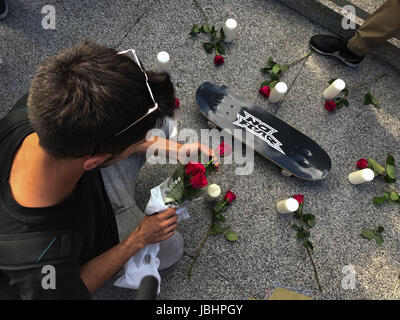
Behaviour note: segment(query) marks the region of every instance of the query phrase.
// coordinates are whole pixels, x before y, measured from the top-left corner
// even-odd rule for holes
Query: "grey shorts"
[[[120,241],[124,240],[139,224],[145,215],[137,206],[135,200],[135,190],[137,177],[141,168],[144,164],[147,157],[143,154],[133,154],[126,159],[118,162],[106,168],[100,169],[104,182],[105,188],[115,213],[118,229]],[[181,257],[183,253],[183,237],[176,231],[172,237],[160,243],[160,250],[158,254],[160,261],[159,270],[167,268],[177,262]],[[171,121],[167,119],[162,129],[168,138],[171,131]]]

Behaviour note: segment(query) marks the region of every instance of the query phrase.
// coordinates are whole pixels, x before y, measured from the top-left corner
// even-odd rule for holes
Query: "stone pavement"
[[[246,176],[234,176],[236,165],[224,165],[212,181],[219,184],[223,190],[232,189],[239,197],[228,212],[231,227],[239,234],[239,241],[231,244],[222,238],[212,237],[207,241],[195,267],[192,281],[188,281],[187,273],[193,254],[209,226],[210,210],[204,202],[190,205],[191,218],[181,223],[178,228],[185,238],[185,252],[182,260],[162,274],[160,299],[262,299],[277,285],[302,292],[316,299],[399,299],[400,250],[400,218],[398,206],[384,205],[377,207],[372,204],[372,197],[380,193],[384,186],[379,181],[359,186],[352,186],[346,178],[359,158],[371,156],[383,163],[388,152],[399,160],[400,120],[398,109],[400,77],[395,69],[373,56],[366,57],[359,68],[351,69],[334,60],[314,54],[284,73],[283,80],[289,85],[289,91],[276,115],[313,139],[328,152],[332,160],[332,170],[324,181],[312,183],[282,176],[278,168],[260,156],[255,156],[254,173]],[[162,50],[169,51],[172,61],[171,72],[181,104],[176,116],[179,129],[192,128],[198,132],[208,126],[193,103],[196,88],[205,80],[228,85],[238,93],[271,111],[271,106],[256,93],[263,77],[259,70],[271,55],[279,63],[289,63],[309,53],[308,40],[313,34],[329,32],[278,1],[270,0],[229,1],[199,0],[210,20],[221,26],[228,17],[236,18],[240,28],[236,39],[226,50],[225,65],[214,67],[212,56],[207,54],[202,47],[203,35],[194,40],[188,36],[192,24],[201,22],[202,14],[192,1],[125,0],[121,1],[32,1],[10,0],[11,13],[7,20],[0,22],[0,56],[3,60],[0,73],[0,117],[28,89],[30,81],[41,61],[82,39],[91,39],[119,49],[135,48],[147,69],[155,68],[155,55]],[[319,292],[307,254],[300,246],[291,227],[291,219],[278,216],[274,207],[277,201],[299,193],[305,194],[305,211],[316,215],[317,223],[310,233],[315,247],[314,255],[324,293]],[[343,78],[350,87],[382,73],[388,73],[387,78],[368,87],[381,103],[380,109],[362,105],[364,89],[349,98],[350,106],[331,114],[323,108],[322,93],[331,78]],[[156,165],[146,164],[139,176],[136,198],[140,208],[144,209],[149,197],[149,189],[162,182],[173,169],[173,165]],[[135,294],[134,290],[115,288],[110,281],[94,298],[99,299],[133,299]],[[380,225],[385,228],[383,235],[385,241],[382,247],[361,237],[361,230]],[[56,30],[43,30],[41,8],[49,3],[56,8]],[[355,268],[356,288],[347,290],[342,288],[342,268],[349,264]]]

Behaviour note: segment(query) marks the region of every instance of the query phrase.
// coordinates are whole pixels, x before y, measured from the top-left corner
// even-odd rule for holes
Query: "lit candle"
[[[286,83],[282,82],[278,82],[274,87],[272,90],[268,99],[270,103],[276,103],[282,100],[284,96],[288,89]]]
[[[297,200],[293,198],[288,198],[290,199],[283,200],[278,202],[276,206],[278,211],[281,213],[289,213],[294,212],[299,208],[299,204]]]
[[[157,71],[160,72],[169,72],[170,62],[170,56],[166,51],[162,51],[157,54]]]
[[[235,37],[237,29],[237,24],[236,20],[232,19],[227,19],[225,24],[223,27],[224,34],[225,36],[224,41],[228,43],[232,42],[234,37]]]
[[[332,100],[344,90],[346,86],[344,81],[340,79],[336,79],[328,88],[327,87],[323,93],[323,97],[327,100]]]
[[[208,201],[213,201],[217,199],[221,193],[221,189],[218,185],[214,184],[210,184],[212,185],[209,185],[206,192],[205,199]]]
[[[367,168],[360,170],[349,174],[348,178],[350,182],[351,183],[356,185],[359,184],[366,182],[372,181],[373,180],[375,176],[373,171],[371,169]]]

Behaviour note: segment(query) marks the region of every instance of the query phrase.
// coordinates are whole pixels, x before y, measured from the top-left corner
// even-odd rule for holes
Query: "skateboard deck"
[[[301,179],[312,181],[317,181],[322,179],[327,175],[331,168],[331,160],[328,154],[314,141],[264,109],[245,98],[236,94],[226,86],[219,86],[210,82],[205,82],[197,89],[195,98],[198,107],[205,118],[221,129],[229,129],[230,134],[235,138],[244,143],[246,142],[246,135],[254,135],[254,150],[261,155],[291,174]]]

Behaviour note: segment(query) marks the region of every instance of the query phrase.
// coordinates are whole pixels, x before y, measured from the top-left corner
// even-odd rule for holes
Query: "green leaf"
[[[373,200],[373,204],[379,205],[384,203],[386,201],[385,197],[374,197]]]
[[[218,224],[217,223],[213,223],[211,227],[211,233],[212,235],[216,235],[223,234],[223,230],[224,231],[222,227]]]
[[[284,72],[288,70],[289,69],[289,65],[285,64],[286,65],[281,65],[280,68],[282,72]]]
[[[280,70],[280,66],[279,64],[275,64],[272,69],[272,71],[274,74],[278,74],[279,73],[281,69]]]
[[[397,180],[395,179],[390,178],[388,175],[387,175],[385,176],[384,177],[384,181],[388,183],[393,183]]]
[[[296,236],[297,238],[297,239],[301,240],[305,238],[306,238],[305,233],[304,231],[298,231]]]
[[[371,240],[375,238],[375,231],[371,229],[364,229],[361,233],[361,235],[365,238],[369,240]]]
[[[217,220],[221,221],[222,222],[226,222],[226,218],[220,213],[217,213],[215,216]]]
[[[391,192],[390,195],[390,200],[394,201],[398,201],[399,197],[397,193],[393,192]]]
[[[220,35],[218,39],[220,41],[224,39],[225,39],[225,35],[222,27],[220,30]]]
[[[337,98],[336,105],[336,109],[338,109],[338,110],[342,108],[344,104],[344,100],[338,99]]]
[[[269,72],[272,68],[268,66],[264,67],[260,69],[262,72]]]
[[[364,105],[367,105],[372,104],[372,97],[370,92],[369,92],[365,94],[364,99]]]
[[[274,58],[270,57],[269,58],[267,62],[270,67],[273,68],[273,66],[277,63],[272,59]]]
[[[189,35],[192,36],[200,32],[200,27],[196,24],[195,23],[192,27],[191,31],[190,31]]]
[[[220,42],[216,42],[215,45],[219,54],[225,54],[225,51],[221,42],[219,41]]]
[[[312,250],[313,250],[313,246],[311,242],[309,241],[305,241],[302,245],[306,248],[308,248]]]
[[[384,168],[380,165],[374,160],[370,157],[368,159],[368,167],[374,170],[380,175],[384,175],[386,171],[385,168]]]
[[[270,90],[271,89],[272,91],[273,88],[278,82],[279,81],[275,80],[269,83]]]
[[[378,226],[377,228],[377,232],[380,233],[381,233],[385,230],[384,229],[382,226]]]
[[[329,80],[329,84],[331,84],[338,79],[337,78]]]
[[[213,43],[203,43],[203,46],[207,53],[211,54],[211,52],[212,54],[214,50],[214,46]]]
[[[342,100],[344,105],[347,107],[349,106],[349,103],[347,99],[344,99]]]
[[[279,81],[279,76],[278,75],[274,73],[270,73],[270,77],[271,81],[276,81],[274,80]]]
[[[384,242],[383,238],[381,234],[376,234],[375,238],[376,242],[379,246],[382,246],[383,242]]]
[[[200,28],[200,32],[205,33],[210,33],[210,28],[208,24],[209,23],[204,22]]]
[[[386,201],[389,201],[390,199],[390,192],[392,191],[385,191],[384,193],[384,197]]]
[[[215,37],[217,32],[214,24],[211,28],[210,33],[212,37]]]
[[[369,105],[371,104],[378,108],[379,108],[379,103],[377,99],[369,92],[365,95],[364,100],[364,105]]]
[[[392,179],[396,179],[395,165],[394,161],[394,157],[392,155],[388,154],[386,162],[386,167],[387,175]]]
[[[237,241],[238,239],[238,235],[230,229],[226,231],[224,235],[227,240],[233,242]]]
[[[311,214],[309,214],[308,213],[306,222],[309,227],[312,227],[316,225],[315,216]]]
[[[297,231],[299,231],[303,229],[304,228],[302,228],[299,226],[295,224],[294,223],[291,227]]]

